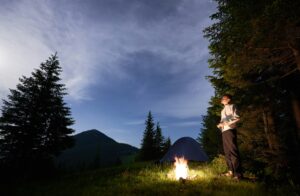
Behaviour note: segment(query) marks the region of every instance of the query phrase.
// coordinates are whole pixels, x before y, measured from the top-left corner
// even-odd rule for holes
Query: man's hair
[[[226,97],[230,99],[232,102],[232,95],[228,94],[225,94],[221,97]]]

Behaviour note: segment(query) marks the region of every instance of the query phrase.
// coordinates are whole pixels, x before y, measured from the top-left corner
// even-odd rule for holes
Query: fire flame
[[[175,157],[175,164],[174,162],[175,168],[175,176],[177,180],[182,179],[187,179],[188,175],[188,167],[187,163],[188,161],[183,158],[185,157],[179,157],[181,158]]]

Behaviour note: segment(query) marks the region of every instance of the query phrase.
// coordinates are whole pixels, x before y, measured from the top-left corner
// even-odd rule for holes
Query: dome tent
[[[179,139],[170,147],[170,148],[160,161],[161,162],[170,162],[175,161],[175,156],[179,157],[183,157],[188,160],[191,161],[208,161],[208,157],[204,151],[201,147],[199,143],[194,139],[190,137],[183,137]]]

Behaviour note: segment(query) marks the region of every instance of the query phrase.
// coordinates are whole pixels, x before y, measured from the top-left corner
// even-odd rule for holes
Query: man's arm
[[[235,105],[233,105],[232,108],[232,113],[233,111],[232,117],[233,115],[233,120],[229,121],[230,122],[225,122],[225,124],[229,126],[230,125],[237,123],[240,119],[240,116],[237,109]]]
[[[224,122],[226,126],[227,125],[231,125],[236,123],[241,119],[237,118],[233,120],[228,122]]]

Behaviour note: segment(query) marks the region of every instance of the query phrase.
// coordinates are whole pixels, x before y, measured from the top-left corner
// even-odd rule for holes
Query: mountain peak
[[[90,130],[84,131],[75,135],[74,137],[78,140],[82,142],[93,142],[91,141],[104,142],[117,143],[117,142],[103,133],[99,131],[96,129],[92,129]]]
[[[105,135],[103,133],[96,129],[90,129],[92,130],[87,130],[82,132],[76,135],[83,134],[88,134],[101,135]]]

